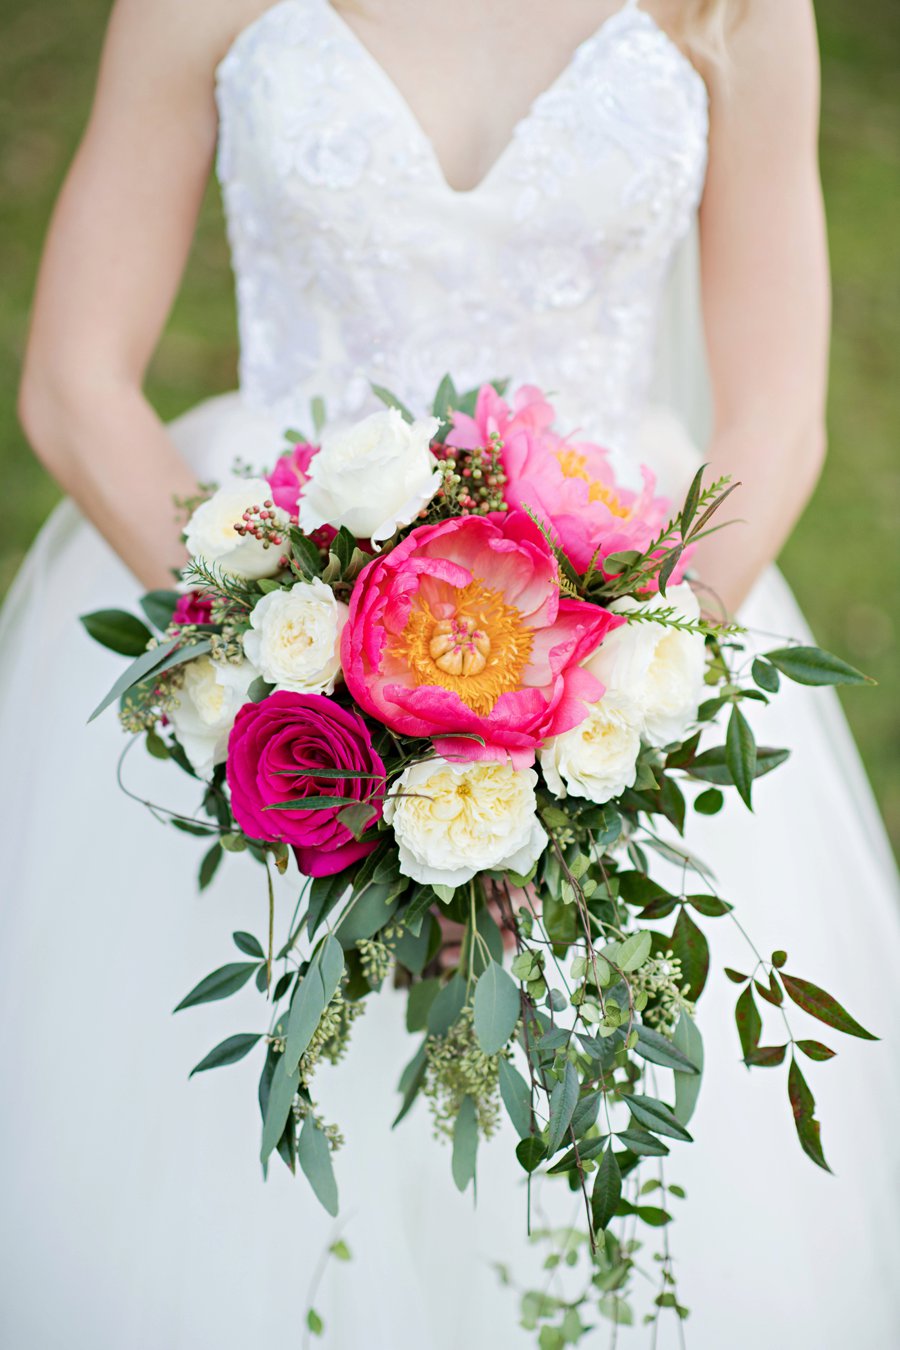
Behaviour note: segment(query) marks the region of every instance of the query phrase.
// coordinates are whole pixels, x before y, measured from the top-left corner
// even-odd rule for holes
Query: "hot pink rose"
[[[310,876],[325,876],[340,872],[373,850],[374,842],[360,843],[339,819],[340,807],[311,810],[268,810],[274,803],[319,797],[342,797],[372,804],[371,825],[381,816],[381,802],[371,800],[384,792],[385,771],[362,717],[323,695],[277,692],[257,703],[246,703],[239,711],[229,738],[226,772],[235,820],[250,838],[268,841],[284,841],[293,847],[300,871]],[[336,769],[372,774],[371,778],[347,779],[328,777],[328,771]]]
[[[171,624],[179,627],[189,625],[203,625],[211,623],[212,598],[199,591],[189,591],[179,597],[171,618]]]
[[[346,683],[355,700],[378,720],[406,735],[437,738],[439,752],[469,759],[510,755],[517,766],[527,766],[543,740],[578,725],[586,715],[585,703],[601,698],[603,687],[579,664],[622,619],[599,607],[560,595],[557,562],[541,531],[524,512],[458,518],[413,530],[395,549],[369,563],[356,582],[342,639],[342,665]],[[455,733],[475,734],[487,743],[451,739]]]
[[[508,480],[503,494],[511,507],[528,508],[549,525],[556,541],[579,572],[585,572],[596,556],[598,566],[611,554],[628,550],[645,551],[672,515],[669,500],[654,495],[655,479],[649,468],[642,467],[643,489],[638,493],[618,485],[606,451],[596,444],[566,439],[553,429],[555,412],[538,389],[527,385],[514,394],[512,408],[488,384],[479,391],[474,418],[457,413],[448,443],[470,449],[487,445],[492,432],[503,440],[502,464]],[[673,576],[673,584],[681,580],[690,553],[685,551]]]

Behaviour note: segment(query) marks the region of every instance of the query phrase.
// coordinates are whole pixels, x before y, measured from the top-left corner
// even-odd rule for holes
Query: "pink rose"
[[[488,384],[479,391],[474,418],[457,413],[447,443],[469,449],[487,445],[492,431],[503,441],[502,464],[508,480],[503,494],[511,507],[530,510],[549,525],[555,541],[582,574],[596,557],[598,567],[609,554],[632,550],[644,553],[671,517],[671,502],[654,494],[655,478],[648,468],[642,467],[643,488],[639,493],[618,485],[606,451],[596,444],[566,439],[553,429],[554,411],[538,389],[527,385],[515,392],[512,408]],[[672,577],[673,585],[681,580],[691,551],[686,549]]]
[[[560,595],[557,561],[541,531],[524,512],[457,518],[413,530],[393,551],[372,561],[359,576],[351,597],[350,615],[342,636],[342,665],[347,686],[359,705],[390,728],[410,736],[436,738],[440,753],[470,760],[510,755],[517,767],[528,766],[541,742],[579,724],[587,714],[585,704],[601,698],[604,687],[579,664],[622,619],[595,605]],[[456,732],[483,737],[485,748],[474,741],[451,739]]]
[[[229,738],[226,772],[235,819],[244,833],[254,839],[285,842],[293,847],[300,871],[310,876],[325,876],[342,871],[373,850],[375,842],[359,843],[339,818],[342,807],[292,811],[267,809],[276,803],[321,797],[341,797],[372,804],[370,826],[382,815],[380,798],[384,791],[385,771],[362,717],[323,695],[276,692],[259,702],[245,704],[239,711]],[[328,776],[329,769],[368,773],[372,777],[343,779]]]
[[[212,598],[202,592],[196,591],[189,591],[179,597],[171,618],[171,624],[179,627],[189,625],[203,625],[211,623]]]

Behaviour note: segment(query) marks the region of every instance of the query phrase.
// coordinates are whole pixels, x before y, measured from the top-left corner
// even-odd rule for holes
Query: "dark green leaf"
[[[140,601],[140,606],[148,619],[160,632],[164,632],[171,622],[179,597],[176,592],[164,590],[154,590],[144,595]]]
[[[782,967],[786,964],[788,957],[787,953],[782,950],[777,950],[772,952],[771,960],[773,965],[780,969]]]
[[[807,1039],[801,1039],[796,1042],[797,1047],[812,1060],[822,1062],[826,1061],[835,1056],[836,1052],[832,1050],[819,1041]]]
[[[223,850],[221,844],[217,842],[205,854],[200,866],[198,877],[200,891],[205,890],[211,883],[221,862],[223,855]]]
[[[457,405],[459,396],[450,374],[445,374],[440,383],[432,407],[433,415],[443,423],[451,421],[451,412]]]
[[[691,918],[686,909],[682,908],[678,916],[671,939],[668,944],[676,958],[680,959],[684,981],[689,987],[691,1000],[696,1002],[702,994],[708,978],[710,959],[709,946],[704,934]]]
[[[724,805],[724,796],[718,788],[709,788],[700,793],[694,801],[694,808],[698,813],[709,816],[719,813]]]
[[[736,703],[732,708],[728,726],[726,742],[726,763],[734,783],[742,799],[748,807],[752,810],[752,786],[756,773],[756,745],[755,738],[749,724]]]
[[[252,957],[256,957],[260,959],[264,959],[265,955],[264,949],[258,940],[252,934],[242,931],[237,931],[232,934],[235,944],[239,950]]]
[[[257,962],[229,963],[213,972],[199,983],[175,1008],[174,1012],[203,1003],[223,999],[232,995],[242,988],[257,969]]]
[[[263,810],[280,810],[304,812],[311,812],[358,804],[356,799],[343,797],[325,795],[293,799],[276,803],[267,804]]]
[[[460,1191],[464,1191],[469,1183],[475,1176],[478,1139],[478,1123],[476,1106],[472,1096],[466,1095],[463,1099],[454,1125],[453,1136],[452,1173],[455,1184]]]
[[[692,777],[718,785],[725,786],[732,784],[731,772],[726,762],[726,746],[714,747],[700,755],[690,767],[688,771]],[[790,754],[789,750],[758,746],[756,756],[755,777],[759,778],[772,771],[786,761]]]
[[[759,688],[771,694],[777,693],[780,686],[780,678],[777,670],[766,661],[756,658],[752,662],[751,672],[752,678]]]
[[[728,967],[724,967],[724,972],[729,979],[734,983],[740,984],[749,981],[750,977]]]
[[[816,647],[797,646],[778,649],[764,653],[764,657],[784,675],[797,683],[814,686],[833,685],[851,685],[872,684],[874,681],[839,658]]]
[[[551,1094],[547,1146],[548,1155],[552,1156],[556,1152],[569,1128],[578,1098],[580,1086],[577,1072],[571,1062],[567,1060],[563,1079],[555,1084]]]
[[[330,876],[313,879],[310,889],[308,910],[306,922],[308,937],[313,938],[320,924],[349,890],[350,881],[346,873],[338,873]]]
[[[660,1227],[664,1226],[671,1221],[671,1216],[667,1211],[655,1206],[636,1206],[634,1212],[636,1216],[651,1227]]]
[[[548,1171],[548,1175],[558,1175],[566,1171],[577,1169],[579,1162],[583,1164],[596,1158],[601,1154],[608,1141],[608,1136],[598,1136],[587,1140],[581,1140],[579,1144],[569,1149]]]
[[[336,936],[343,948],[352,948],[358,941],[370,938],[388,923],[399,906],[401,895],[408,882],[405,878],[394,884],[369,883],[363,890],[355,895],[344,916],[340,921],[336,930]]]
[[[575,1138],[579,1139],[597,1123],[602,1096],[600,1091],[594,1091],[583,1097],[579,1098],[574,1111],[570,1127]]]
[[[703,464],[697,471],[693,479],[687,494],[680,518],[680,532],[683,538],[687,535],[695,517],[702,488],[702,481],[707,465]]]
[[[752,985],[748,984],[739,997],[735,1009],[735,1019],[745,1061],[758,1046],[762,1028],[761,1018],[754,999]]]
[[[239,1062],[249,1053],[262,1038],[258,1033],[232,1035],[212,1050],[191,1070],[190,1077],[201,1072]]]
[[[521,1139],[516,1148],[516,1156],[524,1170],[529,1173],[534,1172],[546,1155],[546,1150],[544,1144],[538,1136],[532,1136]]]
[[[796,1060],[792,1058],[788,1078],[788,1093],[799,1141],[805,1153],[820,1167],[827,1171],[831,1171],[822,1152],[820,1122],[815,1119],[815,1100],[797,1064]]]
[[[787,993],[796,1004],[812,1016],[832,1027],[846,1034],[868,1040],[875,1040],[879,1039],[860,1025],[832,996],[811,982],[787,974],[782,970],[780,974]]]
[[[691,1143],[692,1137],[669,1108],[657,1099],[636,1094],[625,1098],[625,1104],[638,1123],[654,1133],[668,1136]]]
[[[699,913],[706,917],[721,917],[727,915],[733,907],[716,896],[697,895],[687,895],[686,902]]]
[[[140,656],[146,649],[153,635],[145,624],[135,616],[125,611],[117,610],[101,610],[81,617],[81,622],[91,637],[105,647],[121,655],[132,657]]]
[[[506,1045],[514,1031],[520,1015],[520,997],[518,987],[506,970],[495,961],[491,961],[477,981],[474,998],[474,1028],[481,1050],[488,1055],[496,1054]]]
[[[686,1055],[674,1045],[671,1040],[649,1027],[637,1023],[635,1028],[637,1035],[637,1043],[634,1048],[634,1053],[652,1063],[668,1068],[675,1069],[684,1074],[696,1075],[699,1071]]]
[[[634,1127],[630,1129],[618,1132],[617,1137],[623,1145],[633,1153],[639,1156],[668,1156],[669,1148],[653,1134],[638,1127]]]
[[[604,1152],[597,1171],[591,1195],[591,1210],[594,1229],[598,1232],[605,1229],[615,1214],[621,1197],[622,1179],[618,1163],[610,1145]]]
[[[770,976],[770,981],[769,985],[764,985],[758,980],[754,980],[754,985],[758,994],[766,1001],[774,1006],[779,1007],[783,1005],[783,994],[774,976],[774,972]]]
[[[501,1057],[498,1062],[499,1084],[502,1099],[508,1115],[520,1139],[528,1139],[532,1128],[531,1091],[527,1082],[518,1071],[505,1057]]]
[[[297,1155],[299,1163],[313,1190],[326,1212],[333,1217],[339,1212],[338,1193],[331,1158],[331,1149],[327,1138],[322,1130],[318,1128],[311,1116],[307,1116],[303,1123],[298,1140]]]

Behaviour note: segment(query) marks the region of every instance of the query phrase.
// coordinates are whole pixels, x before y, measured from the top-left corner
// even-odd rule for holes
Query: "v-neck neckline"
[[[649,23],[664,36],[668,37],[651,16],[639,8],[637,0],[626,0],[576,45],[557,75],[533,97],[513,125],[508,139],[502,149],[475,184],[467,188],[457,188],[450,182],[435,145],[409,101],[387,69],[329,0],[315,0],[328,14],[329,22],[348,48],[352,48],[373,76],[383,87],[425,152],[433,172],[444,192],[454,199],[474,198],[487,189],[517,147],[522,133],[532,122],[544,102],[567,85],[587,51],[600,42],[626,16],[637,16]]]

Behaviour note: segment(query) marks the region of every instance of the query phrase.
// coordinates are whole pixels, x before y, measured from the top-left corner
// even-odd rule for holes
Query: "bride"
[[[360,1020],[345,1070],[323,1081],[323,1101],[348,1138],[337,1159],[352,1265],[316,1265],[338,1230],[283,1168],[259,1179],[252,1061],[187,1083],[188,1070],[239,1023],[252,995],[170,1018],[169,1010],[262,911],[257,878],[234,857],[202,898],[191,892],[197,842],[161,828],[115,788],[120,733],[113,716],[86,729],[86,715],[119,667],[81,632],[75,616],[168,583],[182,556],[172,502],[243,460],[271,461],[286,425],[309,426],[311,398],[324,396],[331,419],[368,412],[372,379],[419,408],[447,369],[462,387],[496,375],[552,388],[561,422],[613,447],[623,473],[648,459],[674,494],[696,463],[691,430],[712,470],[741,479],[740,525],[710,537],[695,561],[708,606],[722,605],[765,634],[804,637],[802,620],[773,563],[821,470],[829,310],[825,236],[816,158],[818,78],[811,0],[345,0],[116,0],[91,122],[53,216],[22,383],[21,418],[37,453],[73,499],[52,516],[27,560],[2,616],[0,693],[5,828],[0,1050],[5,1099],[0,1137],[0,1342],[24,1350],[133,1350],[302,1345],[310,1286],[330,1347],[387,1350],[534,1345],[490,1263],[504,1262],[514,1282],[546,1280],[525,1237],[521,1178],[505,1136],[483,1151],[477,1209],[457,1192],[421,1107],[392,1134],[396,1081],[407,1056],[399,996]],[[671,1233],[686,1324],[662,1321],[659,1343],[709,1350],[773,1347],[886,1350],[900,1343],[896,1037],[899,949],[894,871],[868,787],[835,699],[793,687],[757,719],[768,744],[791,746],[791,764],[760,785],[756,815],[736,809],[688,835],[764,950],[786,946],[798,970],[837,992],[884,1043],[850,1045],[814,1079],[833,1178],[815,1170],[796,1147],[782,1074],[744,1073],[721,971],[700,1006],[710,1080],[695,1117],[697,1144],[671,1163],[689,1198]],[[212,400],[165,428],[142,396],[142,381],[182,272],[216,146],[237,281],[242,348],[240,393]],[[704,425],[694,246],[697,235],[713,417]],[[618,1344],[648,1346],[649,1279]],[[168,790],[151,760],[133,769],[144,796]],[[744,951],[717,931],[719,959],[740,966]],[[586,1343],[608,1343],[602,1323]]]

